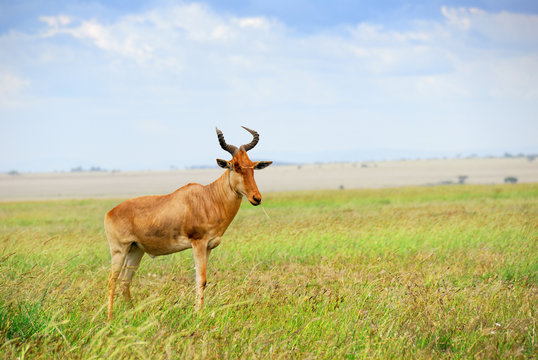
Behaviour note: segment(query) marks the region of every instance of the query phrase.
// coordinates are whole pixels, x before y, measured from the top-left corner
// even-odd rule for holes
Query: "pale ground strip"
[[[502,184],[507,176],[515,177],[521,183],[538,182],[538,159],[531,161],[525,158],[477,158],[473,159],[421,160],[323,164],[313,164],[298,166],[273,166],[256,172],[255,177],[261,193],[268,192],[302,190],[373,188],[428,185],[434,185],[450,182],[457,183],[460,175],[468,176],[464,183],[473,184]],[[222,169],[216,167],[212,169],[161,171],[131,172],[33,173],[16,175],[0,174],[0,201],[34,200],[64,198],[130,197],[154,194],[166,194],[190,182],[209,184],[223,173]]]

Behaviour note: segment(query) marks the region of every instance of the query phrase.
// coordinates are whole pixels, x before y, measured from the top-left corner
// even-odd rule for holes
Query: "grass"
[[[265,194],[263,209],[244,204],[220,245],[210,256],[205,308],[199,313],[194,312],[194,274],[191,250],[153,259],[145,256],[132,286],[135,309],[130,309],[118,298],[113,322],[105,321],[106,280],[110,257],[102,226],[103,215],[120,200],[83,200],[0,203],[0,358],[12,359],[87,358],[164,358],[223,359],[234,358],[309,359],[406,358],[536,358],[537,352],[536,326],[538,297],[538,183],[495,186],[456,186],[280,193]]]

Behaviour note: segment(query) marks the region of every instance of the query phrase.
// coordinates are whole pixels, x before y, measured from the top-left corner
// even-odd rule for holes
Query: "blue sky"
[[[228,158],[218,145],[214,129],[218,125],[230,143],[241,145],[251,140],[240,124],[260,131],[261,141],[251,153],[251,159],[269,159],[283,162],[354,161],[479,154],[538,153],[538,2],[530,1],[282,1],[209,1],[204,2],[158,1],[23,1],[0,2],[0,171],[48,171],[95,166],[111,169],[162,169],[214,164],[214,158]]]

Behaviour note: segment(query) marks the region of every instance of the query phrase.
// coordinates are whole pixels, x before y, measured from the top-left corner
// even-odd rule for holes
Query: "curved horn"
[[[216,130],[218,138],[220,145],[224,150],[228,152],[233,156],[238,152],[238,148],[237,147],[233,145],[229,145],[225,142],[223,134],[217,127]]]
[[[243,145],[240,147],[246,151],[248,151],[255,147],[259,140],[259,134],[255,131],[246,127],[242,126],[242,127],[253,135],[253,140],[248,144]]]

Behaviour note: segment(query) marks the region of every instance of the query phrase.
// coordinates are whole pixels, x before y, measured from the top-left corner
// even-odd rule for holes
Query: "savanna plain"
[[[100,199],[11,202],[0,203],[0,357],[7,359],[91,358],[122,359],[243,359],[472,358],[537,358],[538,251],[538,183],[502,185],[461,185],[362,190],[311,191],[267,193],[260,208],[245,202],[209,262],[205,307],[199,312],[194,311],[194,268],[191,250],[153,259],[145,256],[132,285],[133,309],[118,297],[113,321],[106,322],[106,286],[110,257],[103,229],[103,215],[123,199]]]

